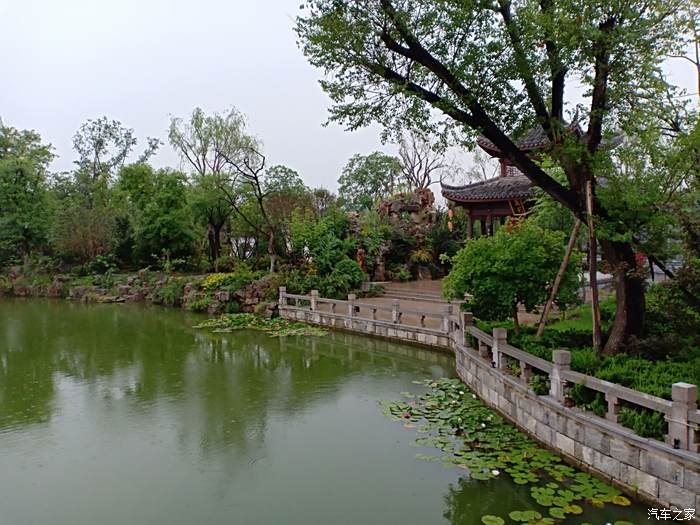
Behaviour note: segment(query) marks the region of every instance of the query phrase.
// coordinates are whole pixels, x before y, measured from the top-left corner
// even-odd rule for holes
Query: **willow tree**
[[[437,2],[426,0],[312,0],[305,3],[296,27],[303,50],[312,64],[326,71],[322,86],[334,102],[329,117],[353,129],[378,121],[390,135],[411,128],[439,136],[444,142],[469,145],[479,133],[486,137],[529,179],[580,219],[586,221],[586,187],[590,181],[594,194],[594,212],[597,220],[617,224],[595,193],[597,184],[609,167],[609,154],[605,138],[626,130],[630,109],[649,103],[651,94],[667,90],[660,63],[677,47],[674,14],[680,0],[650,0],[643,2],[573,0],[470,0]],[[634,241],[629,231],[619,231],[600,241],[604,257],[616,279],[617,311],[605,351],[616,352],[628,337],[642,334],[645,309],[643,276],[637,269]],[[566,181],[560,184],[514,144],[518,134],[539,124],[551,142],[547,153],[566,175]]]

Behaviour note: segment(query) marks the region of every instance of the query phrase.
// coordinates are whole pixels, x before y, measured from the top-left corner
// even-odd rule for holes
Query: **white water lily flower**
[[[495,476],[497,476],[501,473],[497,470],[495,469],[490,472]]]
[[[481,426],[482,428],[486,428],[486,427],[485,423],[482,423]]]
[[[475,400],[476,399],[476,395],[474,394],[472,394],[472,396]]]
[[[459,393],[461,395],[465,394],[463,393],[465,392],[460,390]]]

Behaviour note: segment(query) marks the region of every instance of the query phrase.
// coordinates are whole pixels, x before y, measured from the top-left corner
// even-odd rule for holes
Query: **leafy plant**
[[[466,292],[474,296],[470,307],[479,318],[490,320],[501,320],[513,316],[516,332],[519,328],[517,313],[518,305],[524,305],[527,311],[532,311],[546,300],[548,288],[558,271],[564,252],[564,238],[562,233],[544,230],[528,219],[510,231],[504,228],[497,231],[495,235],[467,241],[464,247],[452,258],[453,268],[443,282],[444,291],[448,298],[462,298]],[[561,283],[557,301],[561,308],[577,302],[578,279],[576,265],[571,263]]]
[[[328,334],[325,330],[302,323],[289,321],[281,318],[275,318],[271,319],[252,314],[244,313],[237,313],[235,314],[224,314],[217,318],[211,319],[197,325],[194,327],[201,329],[209,329],[215,332],[229,332],[242,329],[252,329],[262,331],[268,333],[274,337],[302,335],[305,336],[322,336]]]

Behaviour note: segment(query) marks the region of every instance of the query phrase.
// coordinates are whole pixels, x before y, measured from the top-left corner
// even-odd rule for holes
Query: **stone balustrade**
[[[673,384],[671,401],[631,389],[571,370],[571,354],[565,349],[554,350],[551,362],[508,345],[506,329],[496,328],[489,334],[477,328],[470,312],[455,313],[453,304],[447,304],[443,313],[432,313],[402,308],[398,300],[388,307],[359,302],[355,295],[349,295],[347,301],[320,298],[316,290],[307,295],[286,294],[286,288],[280,288],[280,315],[286,318],[450,350],[455,352],[457,373],[464,382],[489,405],[539,441],[554,449],[572,462],[603,477],[643,499],[669,507],[700,509],[700,412],[697,405],[697,386],[685,383]],[[641,407],[662,413],[668,425],[668,433],[664,442],[641,437],[617,422],[622,405]],[[572,406],[567,392],[573,383],[604,394],[607,405],[605,418]],[[549,392],[540,395],[534,392],[531,382],[535,374],[549,379]]]

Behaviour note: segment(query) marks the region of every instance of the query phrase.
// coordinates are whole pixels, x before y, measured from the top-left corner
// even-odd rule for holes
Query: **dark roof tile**
[[[452,186],[441,183],[442,194],[446,199],[458,202],[487,201],[529,198],[533,196],[531,181],[524,174],[519,173],[506,176],[500,176],[490,179],[462,186]]]

